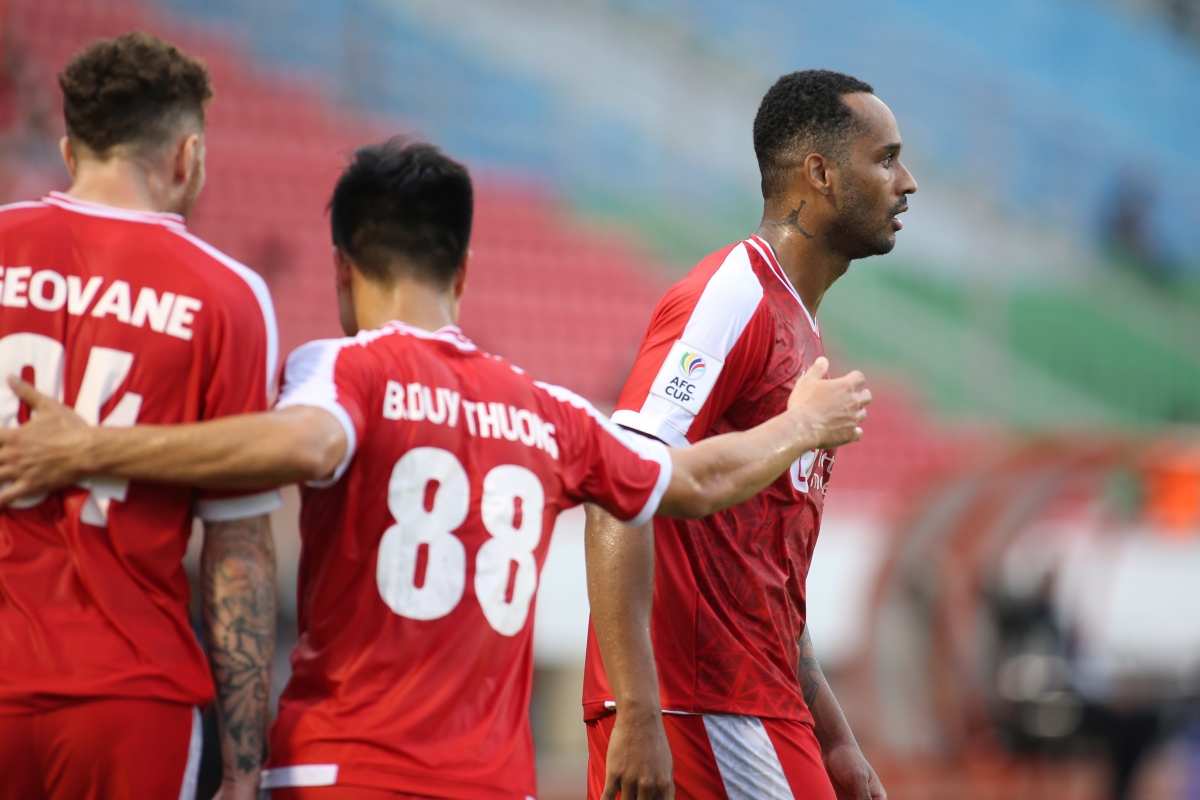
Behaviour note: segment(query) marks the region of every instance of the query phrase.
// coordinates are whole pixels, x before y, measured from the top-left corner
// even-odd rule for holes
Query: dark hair
[[[805,70],[784,75],[768,90],[762,100],[753,124],[753,143],[761,174],[763,196],[768,197],[783,188],[788,176],[789,161],[806,156],[816,150],[838,162],[845,156],[851,135],[858,131],[859,123],[842,95],[859,92],[873,93],[873,86],[847,75],[827,70]]]
[[[144,151],[166,144],[184,118],[191,117],[203,126],[205,104],[213,95],[208,73],[204,64],[156,36],[139,31],[93,42],[75,54],[59,77],[67,132],[72,139],[83,144],[101,158],[106,158],[114,146],[127,144]]]
[[[445,287],[458,271],[469,242],[473,212],[473,190],[468,170],[429,144],[409,142],[398,136],[383,143],[360,147],[338,181],[329,204],[333,243],[347,252],[366,277],[388,284],[406,270]]]

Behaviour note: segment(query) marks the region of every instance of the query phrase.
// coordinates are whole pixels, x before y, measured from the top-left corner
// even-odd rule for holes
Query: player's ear
[[[461,299],[465,289],[469,264],[471,256],[471,251],[467,250],[463,257],[453,280],[452,288],[454,295],[456,301]]]
[[[333,258],[335,269],[335,277],[336,285],[339,290],[349,290],[352,284],[352,260],[348,253],[341,247],[335,245],[332,249]]]
[[[836,166],[823,156],[818,153],[810,153],[805,159],[802,168],[803,178],[811,187],[823,195],[828,195],[832,191]]]
[[[75,152],[68,136],[64,135],[60,140],[60,153],[65,164],[72,178],[75,179],[77,165]]]

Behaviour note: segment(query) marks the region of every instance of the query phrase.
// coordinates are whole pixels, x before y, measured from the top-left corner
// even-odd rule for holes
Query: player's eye
[[[894,154],[889,154],[883,159],[883,163],[885,167],[890,167],[894,158]]]

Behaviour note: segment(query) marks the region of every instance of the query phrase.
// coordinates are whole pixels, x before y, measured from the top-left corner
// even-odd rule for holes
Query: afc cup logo
[[[679,366],[681,375],[691,381],[697,381],[702,378],[706,371],[706,365],[702,357],[694,353],[689,352],[685,352],[682,357]]]

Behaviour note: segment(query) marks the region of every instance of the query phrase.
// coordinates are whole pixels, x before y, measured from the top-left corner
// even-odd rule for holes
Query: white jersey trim
[[[820,338],[820,330],[818,324],[803,302],[794,286],[783,271],[771,246],[764,238],[753,235],[746,241],[753,246],[767,262],[773,273],[783,284],[797,301],[812,329]]]
[[[761,720],[756,717],[738,715],[706,714],[703,718],[707,735],[729,800],[793,800],[794,796],[773,744]]]
[[[353,338],[318,340],[302,345],[292,352],[286,362],[283,393],[276,405],[276,409],[298,406],[317,407],[333,415],[343,429],[346,437],[346,451],[342,459],[328,478],[306,482],[316,488],[326,488],[338,482],[349,466],[357,450],[357,432],[349,414],[338,400],[335,374],[336,362],[343,349],[358,343],[365,335]],[[383,335],[389,331],[380,330],[368,332],[374,334]]]
[[[265,492],[230,498],[198,499],[194,504],[193,515],[206,522],[223,522],[244,519],[269,513],[283,506],[281,494],[276,490],[270,490]]]
[[[653,461],[659,464],[660,471],[654,487],[642,509],[633,519],[622,522],[629,527],[639,526],[649,521],[657,511],[672,477],[673,465],[669,450],[662,443],[631,434],[621,428],[594,408],[590,402],[568,389],[557,385],[534,381],[535,386],[541,388],[557,400],[583,410],[599,423],[602,428],[619,442],[644,460]]]
[[[681,431],[672,424],[670,420],[649,416],[637,411],[623,409],[613,412],[612,421],[618,425],[657,439],[672,447],[681,448],[691,447],[691,442],[687,439],[686,431]]]
[[[187,762],[184,771],[179,800],[193,800],[196,796],[203,749],[203,728],[201,715],[198,708],[193,707],[192,721]]]
[[[186,232],[185,219],[179,214],[167,212],[142,211],[130,209],[123,209],[103,204],[82,200],[61,192],[50,192],[41,202],[85,215],[128,221],[163,225],[177,231]]]
[[[298,787],[332,786],[337,784],[338,764],[306,764],[277,767],[262,770],[261,788],[268,789]]]
[[[751,264],[746,242],[742,242],[732,248],[721,265],[708,280],[688,319],[680,340],[725,362],[761,303],[764,291],[761,283]],[[619,423],[661,439],[669,444],[682,447],[676,432],[683,434],[684,442],[696,415],[679,405],[657,394],[649,394],[637,412],[637,419],[624,414]]]
[[[179,235],[228,268],[240,277],[251,289],[258,303],[262,314],[267,340],[267,351],[265,385],[266,395],[269,403],[273,396],[273,385],[278,364],[279,344],[277,321],[272,299],[267,284],[259,274],[182,228],[178,229],[171,228]]]
[[[18,201],[7,204],[0,205],[0,212],[15,210],[37,208],[45,208],[49,205],[42,201]]]

